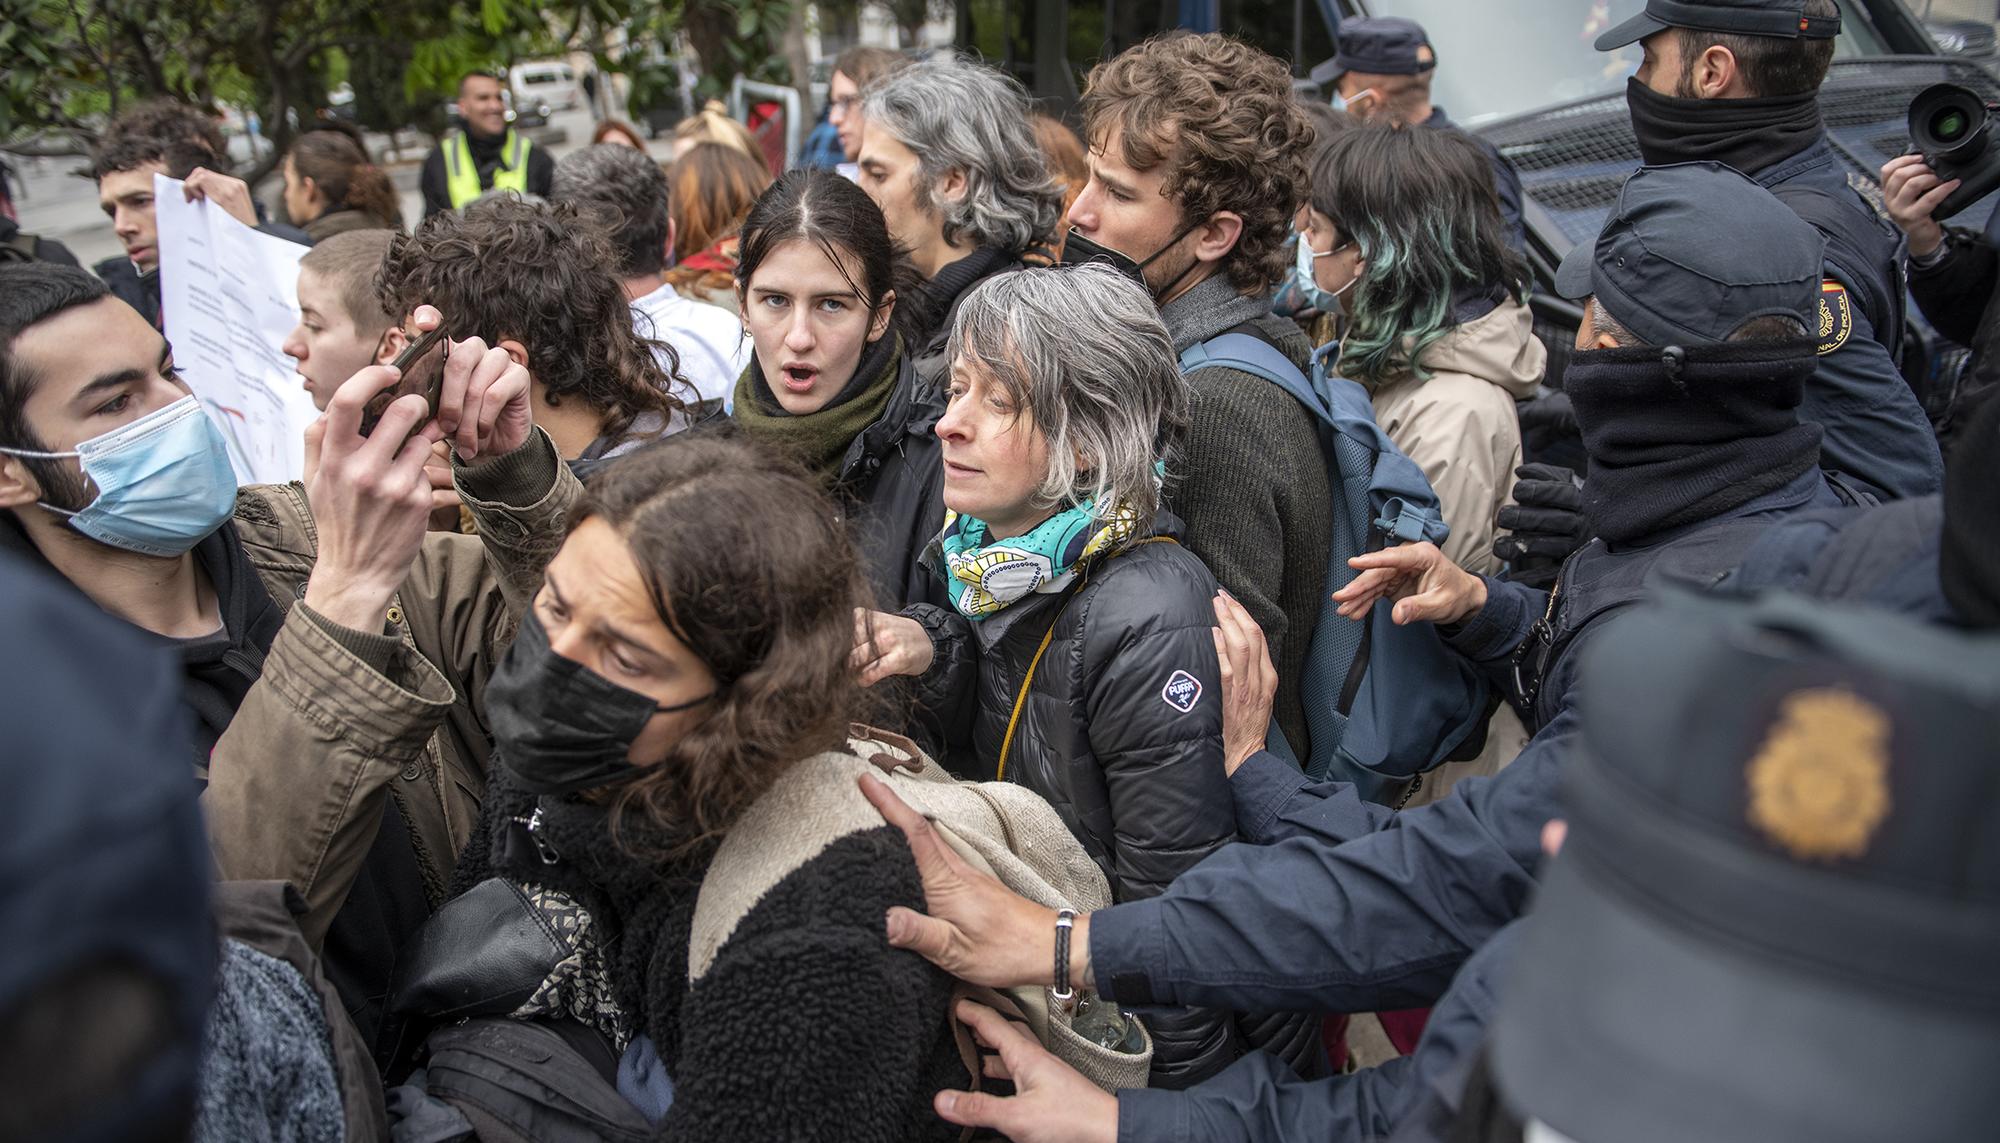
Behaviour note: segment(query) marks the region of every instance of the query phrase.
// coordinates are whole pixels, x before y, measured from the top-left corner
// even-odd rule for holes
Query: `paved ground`
[[[94,183],[73,173],[88,164],[81,158],[30,159],[11,155],[8,160],[22,176],[16,188],[20,224],[25,231],[64,242],[86,267],[119,253],[122,248],[98,205]],[[422,216],[422,205],[417,186],[421,161],[430,144],[429,138],[406,132],[401,162],[394,159],[386,137],[371,137],[371,151],[384,163],[402,196],[405,221],[413,226]],[[550,125],[566,137],[548,145],[557,158],[587,144],[595,124],[587,109],[553,114]],[[275,175],[257,190],[275,217],[282,181]],[[650,152],[663,159],[669,156],[668,139],[652,142]]]

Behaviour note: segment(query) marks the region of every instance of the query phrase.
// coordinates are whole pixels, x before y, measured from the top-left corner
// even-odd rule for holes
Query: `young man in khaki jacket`
[[[178,647],[186,669],[186,699],[196,723],[192,749],[220,878],[290,881],[308,904],[299,926],[324,959],[363,1035],[373,1036],[398,946],[444,898],[454,860],[477,817],[489,745],[479,695],[542,568],[561,541],[563,519],[581,488],[530,421],[526,370],[476,339],[453,343],[411,371],[443,370],[436,418],[419,395],[398,397],[366,437],[359,431],[368,401],[402,381],[390,366],[367,367],[343,384],[308,435],[306,482],[236,488],[222,437],[173,369],[170,346],[144,319],[82,270],[36,265],[0,268],[0,509],[0,544],[48,567],[105,610]],[[425,532],[433,493],[422,467],[435,440],[450,440],[459,459],[460,492],[478,521],[481,538]],[[441,319],[426,306],[414,324],[424,330]]]

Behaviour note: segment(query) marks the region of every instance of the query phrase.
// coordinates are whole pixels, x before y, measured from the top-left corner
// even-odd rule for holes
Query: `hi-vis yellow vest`
[[[448,179],[447,188],[452,208],[459,209],[491,190],[507,190],[525,194],[527,188],[527,160],[534,144],[510,127],[503,141],[500,164],[494,169],[491,187],[483,187],[464,131],[456,131],[445,141],[444,148]]]

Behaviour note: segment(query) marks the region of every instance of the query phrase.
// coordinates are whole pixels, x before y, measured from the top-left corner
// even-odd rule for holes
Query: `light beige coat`
[[[1476,574],[1492,574],[1501,568],[1492,551],[1497,510],[1510,502],[1515,469],[1523,460],[1515,402],[1532,394],[1543,376],[1547,350],[1532,334],[1532,316],[1526,304],[1510,300],[1484,316],[1459,326],[1423,352],[1420,363],[1431,375],[1421,381],[1413,371],[1369,388],[1376,420],[1391,440],[1421,467],[1438,496],[1450,533],[1443,550],[1456,564]]]

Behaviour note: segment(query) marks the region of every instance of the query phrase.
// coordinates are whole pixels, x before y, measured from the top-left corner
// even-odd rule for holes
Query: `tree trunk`
[[[731,80],[733,67],[727,45],[734,35],[736,19],[732,9],[712,0],[690,1],[684,10],[683,28],[696,55],[703,78],[708,81],[711,89],[718,87],[726,91]]]
[[[805,123],[796,126],[801,140],[814,118],[813,100],[810,88],[811,64],[806,42],[805,3],[801,1],[791,4],[783,36],[782,53],[790,69],[791,86],[799,93],[801,113]]]

